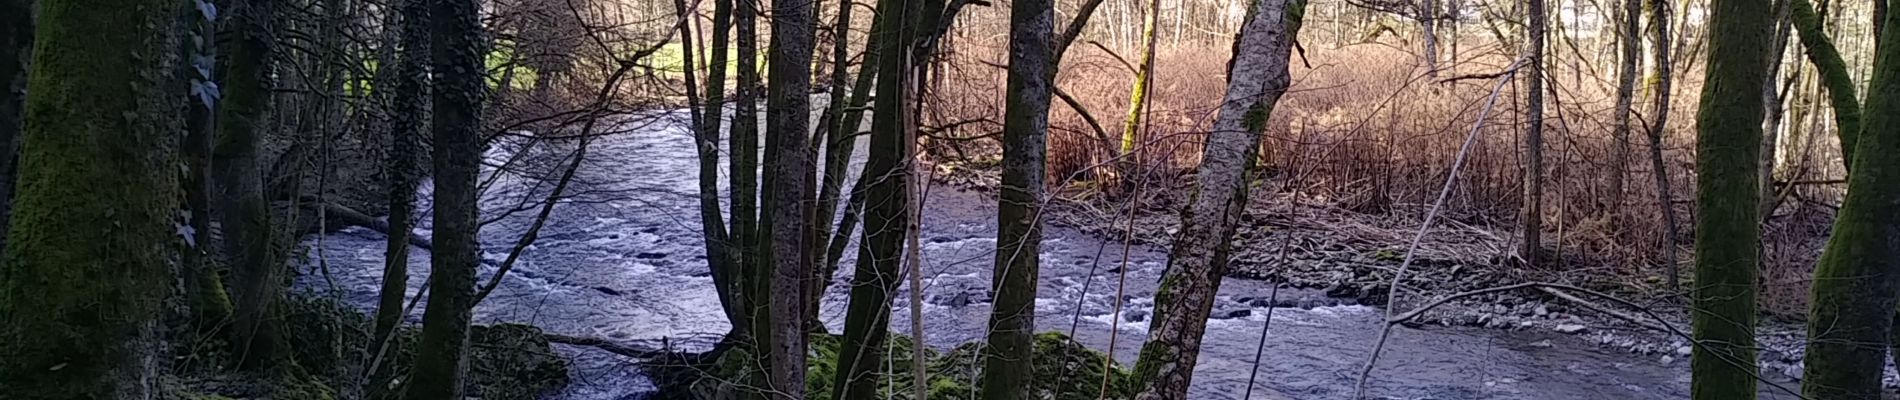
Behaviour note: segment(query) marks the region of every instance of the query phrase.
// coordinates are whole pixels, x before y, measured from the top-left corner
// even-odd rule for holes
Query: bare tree
[[[1521,241],[1518,254],[1526,264],[1533,266],[1539,265],[1541,249],[1544,156],[1543,152],[1545,76],[1545,45],[1548,34],[1547,6],[1544,0],[1528,0],[1529,26],[1527,31],[1530,57],[1527,81],[1527,93],[1528,125],[1525,144],[1526,148],[1525,168],[1522,173],[1524,189],[1520,215],[1520,231]]]
[[[1612,173],[1610,180],[1610,199],[1605,210],[1618,213],[1621,209],[1629,160],[1630,134],[1630,120],[1634,95],[1634,87],[1639,75],[1638,66],[1641,55],[1641,32],[1642,0],[1624,0],[1620,20],[1617,26],[1620,54],[1613,114],[1614,122],[1612,133],[1613,146],[1611,163]]]
[[[433,288],[428,297],[414,370],[406,394],[409,399],[446,399],[462,397],[469,326],[475,301],[476,270],[480,260],[478,237],[477,177],[483,153],[479,130],[485,87],[482,59],[485,52],[477,2],[473,0],[431,0],[430,5],[431,57],[436,78],[432,94],[431,128],[434,148],[432,158],[434,173],[432,271],[429,284]]]
[[[900,283],[901,256],[907,219],[908,189],[913,179],[906,164],[912,161],[914,148],[907,113],[914,68],[909,49],[917,34],[910,23],[921,14],[921,4],[904,0],[880,0],[872,40],[879,55],[876,76],[877,100],[872,111],[872,127],[867,159],[859,184],[864,186],[863,219],[864,230],[853,278],[835,375],[833,399],[862,400],[875,398],[878,388],[877,361],[884,360],[885,342],[888,338],[891,294]]]
[[[1197,171],[1196,189],[1189,206],[1183,210],[1181,227],[1157,294],[1154,321],[1133,376],[1140,400],[1185,399],[1215,294],[1227,270],[1231,254],[1231,242],[1248,199],[1248,181],[1262,135],[1275,104],[1290,85],[1289,54],[1303,18],[1306,3],[1301,0],[1256,0],[1237,38],[1226,93],[1203,151],[1203,160]]]

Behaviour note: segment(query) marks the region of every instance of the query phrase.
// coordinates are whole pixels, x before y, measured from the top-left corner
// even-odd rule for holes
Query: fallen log
[[[322,202],[322,210],[329,220],[338,224],[327,226],[332,229],[348,226],[359,226],[386,235],[391,232],[387,222],[350,208],[333,202]],[[431,240],[412,232],[408,236],[408,240],[411,245],[426,251],[432,251],[433,247]],[[311,226],[305,229],[306,234],[311,233],[322,233],[314,231],[322,229],[316,226]]]
[[[672,355],[678,353],[655,349],[645,349],[612,342],[603,339],[591,337],[579,337],[548,333],[543,336],[551,343],[555,343],[571,345],[592,347],[627,357],[639,359],[649,359]]]

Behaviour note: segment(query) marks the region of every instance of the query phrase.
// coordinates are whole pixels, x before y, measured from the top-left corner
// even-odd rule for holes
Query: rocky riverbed
[[[636,347],[706,350],[729,328],[713,295],[697,223],[696,156],[680,112],[630,116],[621,126],[629,132],[596,140],[576,179],[575,196],[557,207],[537,241],[476,311],[478,322],[531,324],[555,334],[596,338]],[[1203,345],[1192,396],[1198,399],[1237,399],[1252,384],[1255,399],[1347,398],[1382,326],[1384,295],[1359,281],[1376,282],[1394,256],[1350,240],[1378,243],[1386,239],[1318,236],[1300,244],[1301,273],[1275,273],[1277,232],[1292,232],[1300,220],[1280,221],[1255,212],[1239,243],[1249,249],[1219,294]],[[1460,306],[1395,331],[1370,382],[1373,395],[1402,399],[1677,399],[1687,395],[1687,363],[1598,344],[1600,335],[1627,331],[1556,303],[1543,302],[1543,315],[1527,299],[1502,310]],[[1151,238],[1130,245],[1123,264],[1123,243],[1107,229],[1052,218],[1044,239],[1037,311],[1038,330],[1067,332],[1080,343],[1131,365],[1147,329],[1155,286],[1167,263],[1167,249]],[[981,191],[941,187],[931,190],[923,220],[926,344],[942,352],[985,336],[995,232],[995,200]],[[366,229],[352,228],[305,239],[307,272],[298,284],[304,290],[335,295],[363,309],[373,309],[382,270],[382,235]],[[655,390],[633,360],[592,348],[556,344],[555,349],[572,360],[570,384],[553,396],[563,399],[639,399]],[[530,175],[501,174],[483,195],[483,282],[531,222],[532,213],[519,211],[522,199],[546,195],[546,184]],[[488,155],[492,164],[560,160],[572,144],[551,143],[543,146],[498,146]],[[1470,276],[1510,277],[1452,260],[1415,265],[1420,280]],[[825,297],[821,318],[836,332],[842,322],[849,268],[843,268]],[[429,271],[427,251],[413,250],[410,295],[414,295]],[[894,307],[893,326],[908,330],[910,307],[902,301]],[[1483,313],[1487,322],[1463,322],[1454,317],[1464,312]],[[430,227],[426,211],[418,228],[425,237]],[[1663,353],[1676,351],[1664,341],[1651,347]],[[1276,299],[1266,300],[1277,282],[1284,283]],[[1323,232],[1325,223],[1307,228]]]

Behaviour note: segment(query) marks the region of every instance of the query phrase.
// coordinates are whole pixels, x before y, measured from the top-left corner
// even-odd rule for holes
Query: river
[[[570,200],[556,207],[539,239],[476,311],[478,323],[512,322],[533,324],[554,333],[605,338],[632,345],[704,350],[730,327],[719,308],[705,261],[697,211],[697,160],[683,112],[629,117],[619,125],[625,132],[596,140],[577,175]],[[1397,328],[1372,378],[1371,395],[1399,399],[1687,399],[1689,375],[1685,357],[1671,361],[1599,347],[1574,336],[1539,330],[1515,331],[1458,327]],[[983,338],[995,239],[995,200],[987,195],[940,186],[930,190],[922,222],[927,343],[941,349]],[[1274,310],[1252,399],[1348,399],[1378,331],[1383,311],[1372,306],[1343,305]],[[1045,230],[1038,298],[1038,330],[1068,330],[1080,304],[1077,340],[1095,349],[1108,349],[1121,243],[1051,225]],[[1209,321],[1190,397],[1197,399],[1241,399],[1267,310],[1236,299],[1267,296],[1270,284],[1229,278],[1221,288],[1214,319]],[[361,227],[307,237],[300,290],[334,294],[373,313],[382,273],[384,236]],[[483,283],[529,224],[535,210],[522,210],[522,199],[543,196],[551,182],[503,174],[483,193]],[[631,360],[590,348],[555,345],[574,362],[571,385],[553,398],[581,400],[640,399],[653,389]],[[1130,252],[1124,313],[1113,351],[1116,359],[1130,367],[1146,333],[1154,290],[1167,256],[1165,248],[1136,244]],[[821,316],[834,332],[841,330],[852,251],[826,294]],[[520,160],[545,167],[562,161],[569,151],[552,144],[527,148]],[[411,258],[409,295],[414,295],[430,271],[428,253],[416,248]],[[487,155],[491,165],[502,165],[519,152],[518,139],[497,144]],[[418,234],[429,236],[429,185],[420,187]],[[909,303],[899,300],[893,310],[893,331],[909,332]],[[1282,298],[1319,297],[1314,291],[1281,290]],[[327,279],[316,274],[319,257],[330,272]],[[1765,391],[1764,399],[1793,397]],[[421,306],[408,319],[419,322]]]

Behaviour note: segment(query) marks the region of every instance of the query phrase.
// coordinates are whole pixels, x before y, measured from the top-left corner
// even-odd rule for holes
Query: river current
[[[729,328],[717,301],[706,264],[698,215],[697,158],[683,111],[627,116],[616,134],[594,140],[566,201],[555,208],[540,236],[495,291],[476,310],[477,323],[525,322],[555,333],[603,338],[631,345],[705,350]],[[1399,399],[1687,399],[1689,377],[1686,356],[1671,361],[1604,348],[1573,336],[1538,330],[1517,331],[1437,326],[1396,329],[1373,376],[1370,395]],[[940,186],[930,189],[922,221],[926,343],[941,349],[984,338],[995,242],[996,200],[984,194]],[[1378,331],[1383,311],[1372,306],[1347,305],[1274,309],[1252,399],[1348,399]],[[1122,242],[1052,225],[1045,228],[1037,311],[1037,329],[1068,331],[1080,310],[1075,336],[1083,345],[1108,350]],[[518,139],[501,141],[489,151],[482,205],[483,283],[539,211],[531,206],[548,191],[553,179],[531,179],[518,174],[494,174],[498,165],[518,166],[551,177],[576,144],[555,142],[526,147]],[[1267,310],[1241,300],[1266,296],[1271,285],[1257,281],[1226,279],[1201,349],[1191,398],[1221,400],[1242,398]],[[305,256],[299,290],[335,296],[373,313],[382,274],[384,235],[355,227],[304,238]],[[573,361],[572,384],[552,398],[580,400],[641,399],[653,390],[632,360],[588,347],[554,346]],[[1155,287],[1167,259],[1167,248],[1135,244],[1129,255],[1122,320],[1114,329],[1114,358],[1130,367],[1147,331]],[[852,255],[849,251],[824,300],[821,316],[834,333],[841,330]],[[413,296],[429,274],[429,252],[412,248],[409,295]],[[893,307],[893,332],[909,332],[908,287]],[[418,234],[431,236],[428,212],[431,187],[420,187]],[[1281,298],[1321,297],[1314,291],[1282,289]],[[319,257],[330,272],[328,279],[317,274]],[[1793,397],[1764,391],[1764,398]],[[422,306],[408,319],[419,323]]]

